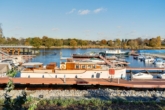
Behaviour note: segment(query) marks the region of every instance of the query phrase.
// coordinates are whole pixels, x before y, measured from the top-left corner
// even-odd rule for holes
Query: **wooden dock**
[[[159,70],[160,70],[164,71],[165,69],[165,68],[146,68],[144,67],[140,68],[128,67],[127,66],[126,70],[148,70],[146,71],[151,70],[156,70],[154,71]]]
[[[109,61],[107,59],[100,55],[99,58],[100,56],[100,60],[101,59],[106,63],[112,67],[114,67],[114,65]]]
[[[147,79],[143,80],[133,79],[132,81],[128,81],[123,79],[113,79],[112,83],[111,81],[110,83],[110,79],[96,79],[98,78],[91,79],[87,79],[71,78],[66,78],[65,81],[61,78],[12,78],[14,84],[29,85],[35,85],[37,84],[44,85],[42,84],[47,85],[96,85],[113,86],[119,87],[134,88],[165,88],[165,79]],[[9,80],[9,78],[0,78],[0,84],[6,84]]]

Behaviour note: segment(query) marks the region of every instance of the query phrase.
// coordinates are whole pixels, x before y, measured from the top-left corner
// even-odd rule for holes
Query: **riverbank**
[[[146,46],[142,47],[137,47],[133,48],[128,46],[124,48],[120,46],[109,46],[95,45],[89,45],[87,46],[52,46],[48,49],[88,49],[92,48],[101,49],[107,49],[105,48],[112,49],[131,49],[135,50],[144,49],[165,49],[165,46],[163,46],[156,48]],[[47,47],[43,46],[38,47],[41,49],[47,49]]]

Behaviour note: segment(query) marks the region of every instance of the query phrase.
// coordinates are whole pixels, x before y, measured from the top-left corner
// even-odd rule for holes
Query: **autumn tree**
[[[119,39],[117,39],[114,41],[114,45],[117,46],[121,46],[121,40]]]
[[[161,47],[161,37],[159,35],[156,39],[156,47]]]
[[[137,48],[138,46],[138,42],[135,40],[131,39],[127,41],[127,45],[131,47],[131,49]]]
[[[113,41],[111,40],[109,40],[108,43],[109,46],[113,46]]]
[[[30,38],[26,38],[24,44],[24,45],[29,46],[31,43],[32,38],[28,37]]]
[[[149,46],[149,40],[148,39],[144,39],[143,41],[143,45],[148,46]]]
[[[70,41],[70,46],[77,46],[77,42],[73,39],[71,40]]]
[[[106,45],[107,43],[108,42],[104,39],[102,39],[100,43],[102,45]]]

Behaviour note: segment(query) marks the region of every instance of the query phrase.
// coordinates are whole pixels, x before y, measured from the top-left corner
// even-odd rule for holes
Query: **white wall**
[[[103,70],[105,71],[101,70],[100,71],[96,70],[98,71],[87,71],[84,73],[80,74],[63,74],[59,73],[61,74],[51,73],[24,73],[26,72],[22,73],[21,72],[21,77],[25,77],[28,78],[28,77],[33,78],[64,78],[64,75],[65,75],[66,78],[77,78],[75,77],[80,78],[110,78],[109,71],[110,70]],[[112,77],[117,78],[121,78],[121,75],[123,79],[124,78],[126,77],[126,69],[121,69],[123,70],[115,70],[115,75]]]

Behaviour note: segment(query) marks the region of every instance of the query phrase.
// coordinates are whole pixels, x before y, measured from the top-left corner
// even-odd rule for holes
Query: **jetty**
[[[152,54],[147,53],[143,55],[146,55],[154,57],[158,57],[164,59],[165,59],[165,54],[153,54]]]
[[[107,60],[107,59],[100,55],[99,58],[100,56],[100,60],[101,59],[106,63],[112,67],[114,67],[114,64],[111,62]]]
[[[113,79],[111,82],[109,78],[105,79],[94,78],[89,79],[69,78],[64,79],[62,78],[12,78],[13,83],[19,85],[51,85],[99,85],[120,87],[131,88],[165,88],[165,79],[149,79],[141,80],[135,79],[131,81],[126,80],[122,79]],[[9,78],[0,78],[0,85],[8,84]]]
[[[135,70],[160,70],[164,71],[165,69],[165,68],[144,68],[146,67],[138,68],[130,67],[126,67],[126,70],[132,70],[130,71]]]

